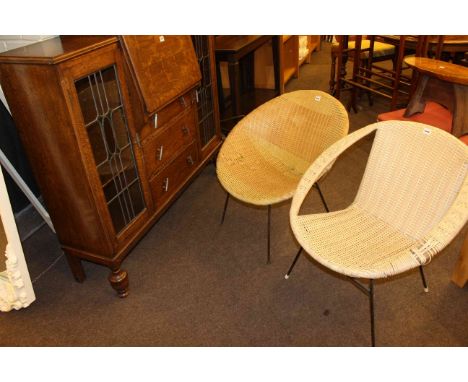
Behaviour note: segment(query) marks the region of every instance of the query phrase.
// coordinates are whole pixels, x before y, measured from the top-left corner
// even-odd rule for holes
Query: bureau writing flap
[[[172,101],[188,90],[196,86],[201,79],[199,67],[190,36],[181,36],[170,35],[166,36],[120,36],[126,58],[147,113],[151,114]]]

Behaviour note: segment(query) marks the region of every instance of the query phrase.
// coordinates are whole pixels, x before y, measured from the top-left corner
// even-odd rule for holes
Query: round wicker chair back
[[[358,130],[337,142],[322,153],[306,172],[300,181],[292,202],[290,213],[291,226],[296,238],[307,253],[328,268],[351,277],[376,278],[388,277],[428,263],[434,255],[440,252],[458,233],[468,220],[468,147],[452,135],[438,128],[414,122],[388,121],[373,124]],[[376,134],[364,175],[354,202],[346,209],[325,214],[299,215],[300,208],[307,194],[315,182],[346,149],[376,130]]]
[[[217,172],[220,182],[229,193],[239,199],[249,203],[260,205],[269,205],[291,198],[300,178],[313,161],[328,147],[348,133],[349,126],[348,115],[342,104],[327,93],[314,90],[301,90],[282,95],[271,100],[257,108],[240,121],[228,135],[218,155]]]
[[[421,124],[403,123],[394,123],[378,129],[374,141],[365,172],[355,203],[363,209],[414,239],[421,239],[439,222],[452,204],[462,185],[468,168],[467,147],[454,137],[437,128]]]

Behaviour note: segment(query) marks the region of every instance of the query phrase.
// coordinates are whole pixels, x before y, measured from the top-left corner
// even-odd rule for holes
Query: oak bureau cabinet
[[[202,141],[198,118],[201,77],[199,65],[190,36],[62,36],[0,54],[0,81],[27,154],[74,277],[81,282],[86,279],[81,260],[87,260],[110,268],[109,281],[120,297],[128,296],[128,274],[120,265],[131,249],[217,151],[221,142],[218,121],[215,126],[208,146]]]

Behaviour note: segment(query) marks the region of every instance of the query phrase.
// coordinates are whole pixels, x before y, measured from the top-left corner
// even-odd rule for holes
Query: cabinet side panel
[[[83,166],[72,124],[55,67],[46,65],[22,65],[2,64],[0,68],[0,79],[16,125],[51,217],[62,245],[75,248],[106,257],[112,257],[112,246],[101,223],[97,208],[94,204],[86,173]]]

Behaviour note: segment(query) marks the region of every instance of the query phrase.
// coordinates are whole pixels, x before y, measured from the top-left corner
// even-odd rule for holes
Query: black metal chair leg
[[[373,281],[371,278],[369,281],[369,289],[370,309],[371,329],[371,339],[372,347],[375,347],[375,334],[374,313],[374,286]]]
[[[269,264],[271,263],[270,252],[270,238],[271,214],[271,205],[269,205],[268,208],[268,234],[267,253],[267,264]]]
[[[348,276],[348,279],[365,294],[369,297],[370,309],[371,332],[371,341],[372,347],[375,347],[375,334],[374,313],[374,281],[373,279],[369,279],[369,285],[368,289],[367,287],[357,280],[353,278]]]
[[[422,264],[419,268],[423,284],[424,290],[426,293],[430,291],[429,290],[424,273]]]
[[[227,193],[222,216],[221,222],[220,224],[222,225],[224,221],[227,208],[230,195],[231,194]]]
[[[318,182],[315,183],[315,184],[318,191],[323,204],[324,204],[324,205],[326,212],[330,212],[326,202],[319,186]]]
[[[284,277],[286,279],[288,279],[290,274],[292,271],[303,249],[302,246],[297,253],[287,273]]]

